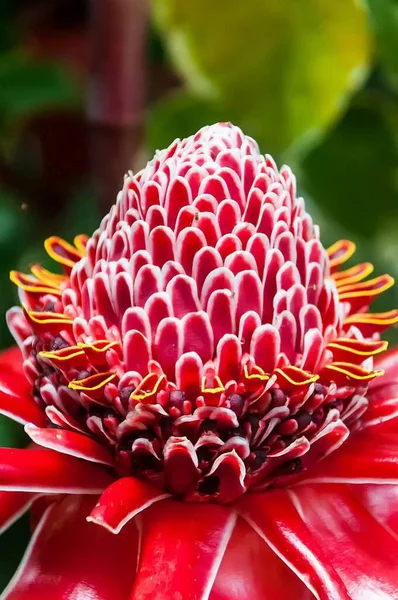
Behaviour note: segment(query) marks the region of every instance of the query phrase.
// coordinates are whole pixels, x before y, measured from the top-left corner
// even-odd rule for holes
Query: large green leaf
[[[27,437],[24,432],[23,426],[19,424],[0,414],[0,447],[22,447],[26,446],[27,442]]]
[[[13,576],[21,560],[26,547],[30,538],[29,516],[25,515],[16,522],[13,526],[0,536],[0,554],[1,558],[0,573],[0,594]]]
[[[243,125],[249,133],[256,136],[264,147],[273,152],[282,151],[298,140],[313,138],[337,117],[347,96],[362,80],[369,58],[369,37],[367,17],[362,6],[354,0],[309,0],[302,2],[294,0],[165,0],[154,0],[155,17],[175,65],[185,78],[190,88],[200,97],[218,101],[223,105],[228,116]]]
[[[379,56],[382,62],[387,68],[387,70],[394,84],[398,87],[398,0],[366,0],[369,9],[371,22],[376,35],[378,51]]]
[[[319,146],[311,151],[302,162],[301,181],[316,203],[320,205],[325,214],[336,220],[344,227],[360,235],[374,238],[385,222],[397,217],[398,197],[398,183],[397,176],[398,150],[393,128],[394,116],[397,112],[397,108],[389,98],[380,91],[369,90],[360,93],[341,122],[331,131]]]
[[[353,262],[370,261],[375,265],[375,273],[388,272],[398,278],[397,243],[398,221],[398,180],[397,175],[398,153],[398,108],[389,95],[380,90],[367,89],[356,96],[345,116],[337,126],[331,130],[322,143],[305,157],[298,171],[300,192],[308,193],[317,206],[323,241],[329,243],[338,238],[347,237],[357,243],[358,249]],[[388,310],[398,305],[398,290],[396,286],[375,301],[374,310]],[[393,328],[386,333],[390,341],[398,342],[398,330]]]

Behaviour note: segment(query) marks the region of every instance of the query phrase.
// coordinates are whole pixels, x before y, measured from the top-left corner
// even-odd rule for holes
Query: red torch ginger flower
[[[11,280],[19,286],[22,307],[9,310],[8,323],[23,354],[23,370],[15,349],[4,353],[0,373],[0,411],[22,423],[33,444],[27,450],[0,449],[0,527],[5,527],[32,505],[34,534],[22,564],[3,596],[4,600],[41,599],[267,600],[299,598],[377,600],[398,597],[398,351],[383,354],[387,347],[379,333],[398,320],[398,310],[378,314],[368,311],[372,300],[394,283],[388,274],[369,279],[373,266],[369,263],[343,268],[356,247],[344,240],[325,250],[302,198],[296,196],[295,179],[288,167],[277,168],[271,157],[260,155],[255,142],[229,123],[206,128],[158,153],[138,175],[128,175],[116,203],[92,237],[78,236],[72,245],[54,236],[44,244],[50,256],[64,268],[61,276],[34,264],[29,275],[12,271]]]

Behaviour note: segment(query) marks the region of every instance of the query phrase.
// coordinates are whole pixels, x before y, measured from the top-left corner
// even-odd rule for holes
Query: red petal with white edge
[[[385,371],[384,375],[369,383],[369,388],[370,396],[373,392],[373,390],[381,388],[390,384],[398,383],[398,348],[394,348],[394,349],[384,353],[375,359],[375,370],[381,370]]]
[[[103,464],[110,466],[115,466],[115,462],[112,456],[107,449],[94,440],[85,435],[77,432],[59,429],[45,428],[40,428],[28,423],[25,427],[25,431],[32,441],[39,445],[55,451],[88,461]]]
[[[217,345],[219,341],[223,336],[235,331],[235,314],[234,299],[231,293],[227,290],[216,290],[210,295],[207,311],[213,332],[215,345]]]
[[[44,425],[47,421],[44,413],[33,400],[31,396],[31,387],[24,375],[21,375],[16,372],[5,371],[3,365],[0,369],[0,413],[22,424],[31,423],[38,425]]]
[[[143,512],[143,523],[141,549],[139,566],[131,600],[163,600],[167,599],[194,600],[207,600],[235,524],[236,515],[228,509],[214,504],[196,504],[180,503],[173,500],[167,500]]]
[[[209,473],[208,477],[216,477],[220,480],[217,497],[220,503],[230,503],[234,501],[242,495],[246,491],[245,480],[246,471],[244,463],[235,450],[222,454],[215,460]],[[206,478],[203,480],[206,482]]]
[[[167,441],[163,449],[165,482],[167,489],[176,495],[184,494],[190,491],[196,484],[200,476],[200,471],[198,468],[198,458],[194,447],[191,441],[186,438],[171,436]]]
[[[359,486],[350,486],[352,493],[359,499],[361,503],[372,515],[378,522],[398,539],[398,485],[361,485]]]
[[[183,330],[184,352],[196,352],[200,357],[204,363],[211,359],[214,353],[214,338],[212,329],[209,318],[206,312],[202,311],[191,313],[184,316],[181,320]]]
[[[226,334],[221,339],[218,344],[216,353],[218,357],[217,371],[220,378],[224,384],[231,380],[238,380],[240,372],[241,365],[240,363],[242,355],[240,340],[234,335]]]
[[[397,389],[393,396],[389,397],[391,390],[388,391],[386,388],[381,388],[382,392],[389,392],[386,397],[378,398],[371,398],[367,409],[362,418],[362,426],[365,427],[378,425],[386,421],[394,420],[394,418],[398,417],[398,384]],[[397,422],[396,427],[398,431],[398,421],[395,419]]]
[[[385,371],[384,375],[370,382],[367,396],[369,400],[369,407],[363,417],[363,425],[366,427],[370,425],[377,425],[382,422],[391,421],[389,425],[389,430],[398,432],[398,392],[398,348],[384,354],[376,359],[375,364],[376,369]]]
[[[272,373],[276,366],[278,356],[280,352],[280,335],[278,330],[274,326],[267,324],[259,327],[254,331],[251,342],[250,353],[253,357],[256,364],[263,369],[265,373]]]
[[[31,505],[37,496],[36,494],[21,492],[0,492],[0,535],[10,527],[25,511],[29,509]]]
[[[188,397],[192,396],[199,395],[201,388],[201,381],[203,364],[199,356],[194,352],[190,352],[182,355],[178,360],[176,364],[176,377],[177,389],[182,389]]]
[[[32,535],[36,528],[39,524],[46,510],[52,505],[57,503],[65,497],[65,495],[61,493],[62,494],[41,494],[37,495],[31,506],[29,510],[29,524],[31,533]]]
[[[23,373],[23,357],[20,349],[18,346],[14,346],[6,350],[3,350],[0,354],[0,368],[10,369],[15,372],[22,375]]]
[[[319,542],[327,559],[330,560],[344,582],[352,600],[392,600],[398,598],[398,543],[371,515],[352,494],[348,486],[341,485],[325,486],[302,486],[295,488],[292,493],[309,529]]]
[[[302,582],[278,557],[254,530],[242,519],[238,519],[225,553],[213,587],[208,600],[314,600],[314,596]]]
[[[314,483],[357,483],[398,484],[398,438],[396,434],[387,432],[391,421],[377,426],[367,428],[361,432],[353,434],[348,441],[336,451],[328,456],[306,474],[303,474],[302,480],[305,484],[309,482]]]
[[[102,528],[86,522],[85,518],[95,501],[93,497],[69,497],[48,508],[33,536],[19,568],[3,595],[1,600],[127,600],[132,586],[136,569],[138,549],[138,536],[135,524],[131,523],[127,528],[116,537]]]
[[[17,491],[57,493],[61,492],[74,494],[79,493],[101,493],[113,480],[110,474],[101,467],[51,450],[0,448],[0,490]]]
[[[87,518],[88,521],[95,523],[104,527],[114,534],[119,533],[126,523],[139,513],[154,503],[169,497],[169,495],[145,482],[133,477],[125,477],[118,480],[108,487],[99,499],[96,505]]]
[[[248,495],[238,504],[237,509],[245,519],[279,557],[303,582],[318,600],[349,600],[350,598],[343,583],[331,564],[322,551],[315,538],[309,531],[296,509],[288,492],[281,490],[277,490],[266,493]]]

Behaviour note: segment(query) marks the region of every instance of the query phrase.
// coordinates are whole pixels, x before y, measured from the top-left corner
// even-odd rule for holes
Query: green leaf
[[[62,219],[62,225],[58,234],[70,241],[78,234],[85,234],[90,235],[95,231],[99,224],[101,219],[101,215],[99,210],[97,201],[94,193],[90,186],[82,186],[70,197],[68,202],[65,207],[64,213]]]
[[[30,116],[43,110],[51,108],[67,107],[78,102],[80,95],[78,86],[68,71],[57,64],[49,62],[41,62],[17,50],[13,50],[0,56],[0,122],[4,126],[8,126],[16,121]]]
[[[228,116],[257,138],[267,151],[281,152],[299,140],[314,138],[338,116],[346,98],[361,82],[367,70],[370,46],[367,17],[363,8],[354,0],[308,0],[302,3],[295,0],[218,0],[154,0],[154,6],[157,22],[176,67],[182,74],[191,90],[201,98],[219,102]]]
[[[316,221],[320,224],[322,241],[328,244],[344,237],[356,241],[358,249],[351,264],[369,260],[375,267],[375,274],[387,272],[398,278],[397,250],[398,213],[398,179],[397,175],[398,153],[398,108],[390,97],[379,90],[365,90],[356,96],[344,119],[334,128],[318,147],[312,150],[302,162],[298,171],[299,190],[314,201],[317,208],[315,213]],[[372,307],[375,312],[390,310],[398,305],[398,290],[396,286],[377,298]],[[398,343],[398,328],[391,328],[385,335],[391,342]]]
[[[398,87],[398,0],[366,0],[370,14],[370,18],[375,34],[377,42],[378,53],[381,60],[386,67],[393,83]]]
[[[396,141],[392,127],[393,116],[397,111],[396,105],[380,92],[366,91],[358,95],[344,118],[329,134],[322,143],[305,157],[301,165],[301,179],[305,188],[324,212],[343,226],[357,234],[368,237],[374,237],[385,222],[397,215],[398,197],[398,182],[397,175],[398,153]]]
[[[24,514],[13,526],[0,536],[0,554],[1,558],[0,579],[0,594],[13,576],[23,556],[23,554],[29,541],[31,533],[29,525],[29,516]]]
[[[15,422],[0,414],[0,447],[22,447],[26,446],[27,442],[27,437],[23,429],[22,425]]]

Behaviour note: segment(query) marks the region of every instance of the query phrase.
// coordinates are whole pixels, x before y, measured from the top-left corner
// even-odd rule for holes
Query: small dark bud
[[[131,395],[135,389],[135,387],[133,386],[127,386],[122,389],[121,389],[119,393],[121,402],[124,408],[127,410],[129,404],[129,400]]]
[[[229,398],[229,400],[231,411],[232,409],[239,418],[242,414],[244,403],[244,398],[241,394],[233,393]]]
[[[284,405],[286,401],[286,397],[282,390],[277,388],[270,390],[272,404],[272,408],[273,407],[283,406]]]
[[[314,394],[316,394],[325,396],[327,392],[327,390],[325,386],[319,383],[316,383],[314,389]]]
[[[69,346],[69,344],[60,336],[56,336],[58,337],[53,338],[51,342],[50,347],[51,351],[55,351],[60,350]]]
[[[174,407],[181,411],[183,410],[183,403],[185,399],[185,393],[179,390],[174,390],[170,392],[169,397],[169,405],[170,407]]]
[[[311,423],[312,419],[312,418],[309,412],[302,410],[303,411],[299,411],[295,417],[294,417],[297,422],[298,426],[298,430],[300,431],[304,429]]]

